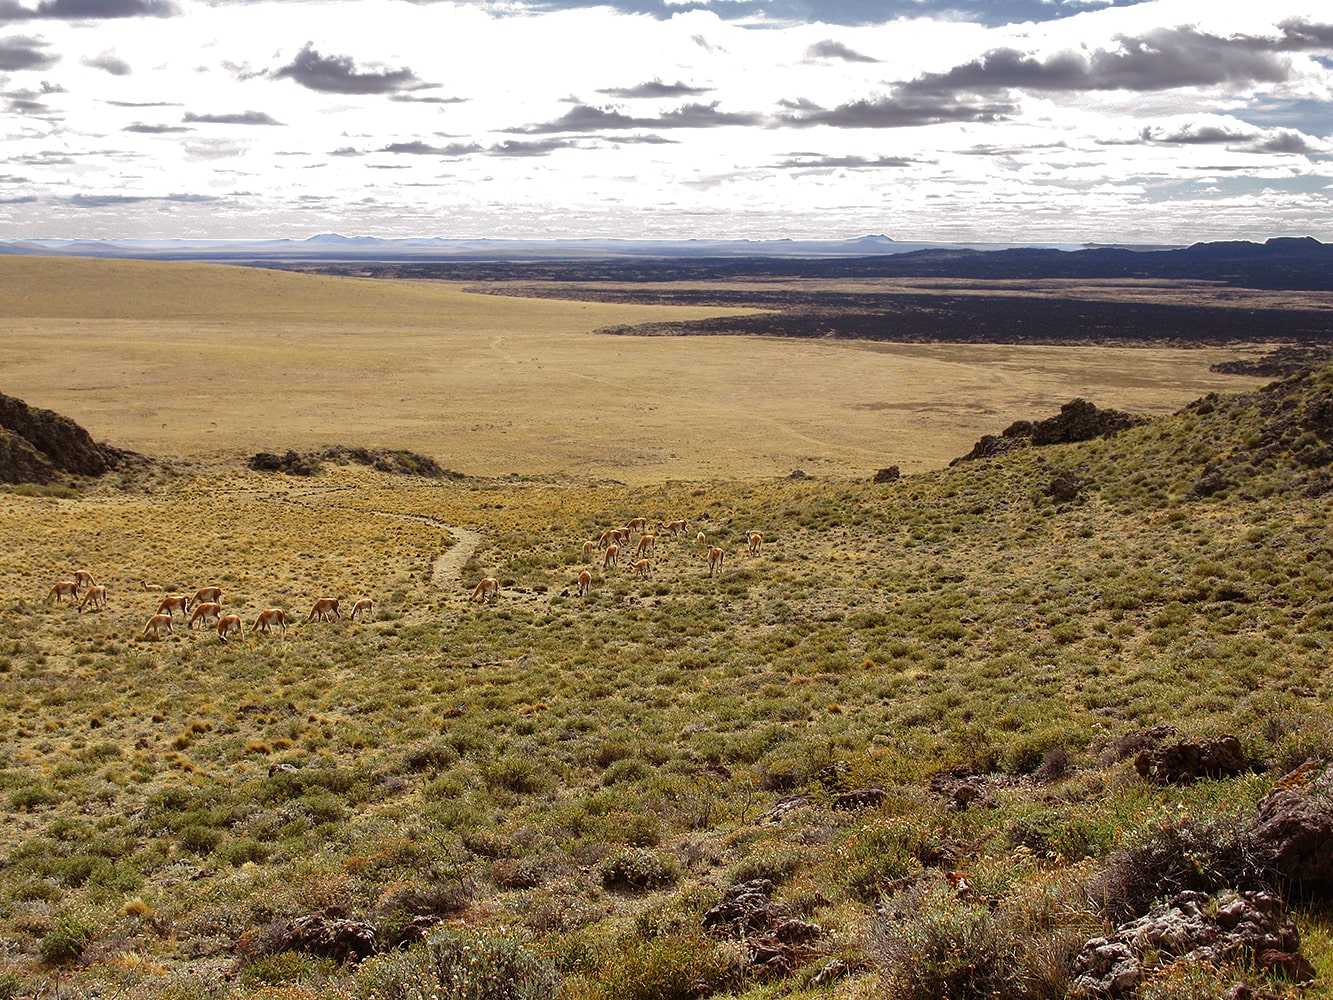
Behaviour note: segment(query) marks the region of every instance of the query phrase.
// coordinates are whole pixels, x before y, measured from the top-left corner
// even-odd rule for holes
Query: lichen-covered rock
[[[332,959],[340,963],[359,962],[376,952],[376,931],[373,925],[345,917],[334,907],[321,913],[310,914],[290,920],[281,935],[278,950],[295,951]]]
[[[1253,854],[1294,896],[1326,900],[1333,897],[1333,769],[1328,769],[1308,784],[1290,783],[1290,787],[1278,787],[1260,802],[1256,818],[1247,838]]]

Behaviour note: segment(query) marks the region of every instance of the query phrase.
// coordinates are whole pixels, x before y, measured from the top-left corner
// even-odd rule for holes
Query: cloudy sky
[[[1333,242],[1333,9],[1323,0],[461,0],[0,0],[0,238],[300,238],[317,233],[444,237],[841,238],[879,232],[900,240],[1147,243],[1307,234]]]

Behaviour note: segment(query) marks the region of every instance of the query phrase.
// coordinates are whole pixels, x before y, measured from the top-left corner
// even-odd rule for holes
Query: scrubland
[[[1331,996],[1333,935],[1324,898],[1292,891],[1241,850],[1260,800],[1330,762],[1329,418],[1333,368],[1260,394],[1212,396],[1108,439],[1025,450],[874,485],[866,473],[633,480],[527,470],[481,475],[444,446],[431,456],[466,476],[433,481],[329,463],[311,478],[249,471],[242,453],[202,449],[57,489],[13,488],[0,501],[0,997],[474,998],[1073,997],[1082,945],[1179,890],[1262,884],[1287,895],[1314,980],[1286,984],[1246,953],[1219,964],[1150,953],[1133,997]],[[1160,742],[1236,736],[1246,765],[1231,776],[1160,785],[1139,775],[1133,755]],[[689,519],[684,538],[659,537],[649,577],[582,559],[583,542],[635,516]],[[160,594],[214,584],[246,634],[225,644],[208,628],[142,635]],[[52,582],[87,567],[111,593],[101,613],[43,601]],[[314,599],[375,599],[371,621],[305,622]],[[285,607],[296,624],[267,636],[249,628],[262,607]],[[497,601],[470,602],[473,584],[490,574],[501,582]],[[728,551],[711,576],[694,535]],[[750,529],[766,538],[758,555],[744,545]],[[594,577],[588,597],[575,593],[582,569]],[[303,446],[274,431],[264,446]]]
[[[1066,996],[1075,951],[1139,899],[1125,859],[1159,867],[1139,876],[1164,893],[1224,869],[1226,839],[1284,773],[1328,755],[1329,515],[1310,434],[1260,454],[1267,419],[1253,398],[1217,399],[1102,441],[1030,450],[881,484],[834,478],[588,486],[545,477],[423,481],[335,465],[302,480],[221,465],[171,463],[110,477],[74,498],[0,494],[0,694],[2,698],[0,922],[6,995],[114,996]],[[208,629],[148,640],[139,633],[157,598],[143,583],[184,591],[215,582],[249,626],[260,607],[285,606],[300,624],[224,644]],[[1239,776],[1171,786],[1146,783],[1124,750],[1135,734],[1167,724],[1181,737],[1239,736],[1250,768]],[[770,905],[809,929],[763,966],[749,940],[705,930],[704,917],[732,886],[764,877]],[[650,577],[595,563],[590,596],[573,596],[583,541],[634,516],[690,519],[687,538],[660,537]],[[1214,997],[1234,981],[1283,992],[1256,968],[1163,961],[1138,995]],[[292,945],[283,928],[311,913],[372,927],[379,952],[358,962]],[[82,565],[110,587],[110,609],[85,613],[41,602],[51,582]],[[1304,995],[1323,996],[1333,963],[1329,923],[1319,905],[1297,905],[1303,952],[1319,973]],[[303,623],[312,599],[374,597],[372,622]],[[948,803],[947,775],[972,777],[979,797],[964,809]],[[1079,497],[1058,505],[1046,490],[1059,470],[1079,476]],[[694,534],[729,550],[719,573],[709,576]],[[497,602],[469,602],[472,583],[489,573],[503,585]],[[958,899],[945,874],[960,871],[984,902]],[[451,525],[476,531],[481,544],[460,554]],[[751,528],[765,533],[763,552],[750,556],[742,539]],[[1226,483],[1200,497],[1200,478],[1224,468]],[[847,791],[881,792],[845,808]],[[1328,392],[1331,371],[1301,392]]]

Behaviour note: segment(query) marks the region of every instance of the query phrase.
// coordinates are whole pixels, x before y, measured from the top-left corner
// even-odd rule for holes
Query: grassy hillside
[[[1079,949],[1179,889],[1285,890],[1315,979],[1303,996],[1331,996],[1333,933],[1320,895],[1285,882],[1244,850],[1259,801],[1298,766],[1330,760],[1329,450],[1333,368],[1250,395],[1212,398],[1108,440],[1030,450],[881,484],[835,478],[597,487],[523,476],[431,483],[334,465],[303,481],[198,463],[123,473],[75,498],[0,493],[0,939],[0,996],[255,997],[1049,997],[1071,996]],[[1218,965],[1152,953],[1133,997],[1217,997],[1238,982],[1269,996],[1291,993],[1246,952]],[[1235,735],[1245,765],[1231,777],[1158,785],[1135,770],[1138,750]],[[142,636],[160,594],[217,583],[248,631],[224,645],[210,629]],[[649,576],[583,559],[583,542],[634,517],[690,520],[685,538],[659,537]],[[42,603],[51,585],[84,566],[110,588],[104,613]],[[304,622],[314,598],[375,598],[372,621]],[[286,607],[298,624],[268,636],[248,630],[259,609]],[[711,576],[694,537],[699,531],[728,554]],[[484,575],[500,579],[498,601],[467,599]],[[579,598],[575,578],[588,567],[592,593]],[[765,536],[756,555],[744,543],[752,528]]]

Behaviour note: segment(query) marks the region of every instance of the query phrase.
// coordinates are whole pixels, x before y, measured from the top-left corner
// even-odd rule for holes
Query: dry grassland
[[[1211,374],[1208,365],[1237,352],[1216,350],[916,346],[782,342],[748,338],[609,338],[594,331],[606,326],[735,314],[741,310],[570,302],[477,295],[443,284],[299,275],[236,267],[115,261],[0,259],[1,391],[75,418],[99,439],[152,455],[200,457],[333,445],[408,448],[471,475],[558,475],[633,483],[785,475],[797,468],[816,475],[863,475],[890,463],[910,472],[940,466],[1015,419],[1046,416],[1075,395],[1148,415],[1168,412],[1210,391],[1248,389],[1255,381]]]

